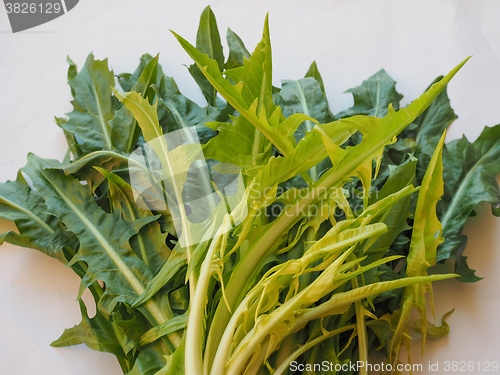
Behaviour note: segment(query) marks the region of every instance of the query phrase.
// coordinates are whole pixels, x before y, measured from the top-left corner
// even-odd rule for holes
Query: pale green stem
[[[357,333],[359,356],[358,360],[365,364],[369,363],[368,362],[368,350],[366,329],[365,322],[365,318],[364,309],[361,300],[355,302],[355,308],[357,329]],[[351,280],[353,290],[359,287],[357,276]],[[367,375],[366,366],[362,366],[359,375]]]
[[[306,352],[313,347],[331,337],[333,337],[347,331],[356,329],[356,325],[349,325],[337,329],[322,335],[308,342],[301,346],[295,351],[288,356],[285,360],[281,362],[280,366],[276,369],[273,375],[283,375],[285,371],[289,368],[290,363],[295,360],[301,355]]]
[[[186,358],[185,365],[187,374],[197,374],[201,375],[205,374],[203,366],[203,358],[202,345],[205,334],[204,330],[205,324],[205,311],[209,284],[213,271],[213,261],[216,250],[223,246],[228,234],[231,224],[229,216],[226,214],[222,224],[218,229],[214,239],[211,243],[201,267],[200,272],[200,276],[193,296],[190,303],[188,324],[186,334]],[[212,233],[214,224],[208,232]]]

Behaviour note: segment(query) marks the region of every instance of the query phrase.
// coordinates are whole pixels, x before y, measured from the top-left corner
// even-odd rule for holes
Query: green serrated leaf
[[[428,164],[437,145],[442,134],[446,129],[457,117],[450,105],[450,102],[445,88],[432,103],[414,122],[416,125],[416,133],[415,140],[417,144],[417,149],[416,156],[419,161],[417,171],[417,181],[421,182]],[[440,80],[443,77],[438,77],[432,84]]]
[[[185,252],[178,251],[178,249],[174,248],[166,262],[162,266],[156,276],[148,283],[146,288],[143,294],[136,300],[132,306],[136,307],[144,303],[156,294],[162,288],[172,280],[181,269],[187,265],[187,260]]]
[[[383,69],[378,72],[363,82],[360,86],[347,90],[348,93],[352,93],[354,100],[354,105],[347,110],[343,111],[335,116],[338,118],[363,114],[381,118],[387,114],[389,105],[398,111],[399,107],[399,103],[403,96],[397,92],[395,88],[396,83]]]
[[[320,86],[321,90],[324,95],[326,95],[326,94],[322,77],[317,67],[316,61],[313,61],[305,75],[305,78],[309,77],[313,78],[317,81]]]
[[[109,122],[111,130],[111,135],[113,143],[117,150],[125,153],[129,153],[135,148],[137,140],[140,134],[135,118],[126,106],[122,106],[116,113],[115,117]],[[140,73],[136,80],[133,75],[128,83],[134,83],[129,90],[137,92],[143,97],[146,98],[152,103],[155,97],[155,92],[151,85],[157,84],[157,79],[162,75],[161,68],[158,64],[158,56],[152,58],[148,55],[141,57],[141,62],[149,60]]]
[[[118,358],[123,370],[126,371],[131,359],[126,356],[122,348],[120,341],[117,337],[117,332],[112,322],[108,321],[98,310],[93,318],[89,318],[86,307],[83,301],[79,299],[80,308],[82,315],[82,322],[72,328],[66,329],[62,335],[50,345],[54,347],[63,347],[82,344],[83,343],[91,349],[103,352],[113,353]]]
[[[235,68],[244,65],[244,60],[250,58],[250,53],[249,53],[240,37],[229,28],[228,28],[226,36],[229,49],[229,55],[224,67],[225,70]]]
[[[110,150],[114,149],[114,146],[109,121],[113,119],[115,115],[115,105],[111,93],[111,87],[114,87],[114,74],[108,67],[107,59],[102,61],[94,60],[94,56],[90,54],[82,70],[75,75],[71,72],[70,76],[73,77],[69,82],[74,98],[72,102],[74,110],[68,114],[69,119],[66,123],[61,125],[63,129],[71,133],[75,136],[80,148],[86,153],[103,149]],[[73,65],[69,65],[71,70]]]
[[[152,271],[156,274],[168,256],[170,252],[165,242],[167,234],[162,234],[158,221],[153,221],[140,229],[139,233],[131,238],[130,242],[133,249],[136,253]],[[141,218],[153,217],[152,213],[137,206],[132,187],[117,175],[98,167],[94,167],[108,180],[109,186],[109,193],[110,203],[114,211],[120,212],[125,220],[132,222]]]
[[[281,106],[283,113],[286,117],[299,113],[311,117],[321,124],[327,123],[333,121],[326,98],[321,89],[321,86],[315,78],[310,77],[297,80],[284,80],[282,83],[282,88],[279,94],[277,94],[277,103]],[[298,142],[305,137],[306,133],[312,131],[315,124],[308,120],[300,124],[294,134],[295,140]],[[324,171],[321,167],[325,165],[317,165],[309,170],[310,177],[315,182]]]
[[[126,168],[129,159],[124,155],[115,151],[108,151],[104,150],[89,153],[74,161],[70,162],[65,160],[64,164],[55,163],[54,167],[62,169],[68,175],[72,175],[79,180],[84,181],[90,186],[94,193],[104,179],[104,176],[95,169],[96,166],[108,170],[118,169],[119,170]]]
[[[30,177],[36,187],[44,196],[49,212],[57,214],[59,218],[78,238],[80,242],[80,250],[71,262],[84,261],[88,266],[87,275],[88,283],[100,280],[105,281],[107,299],[111,298],[114,304],[120,301],[132,304],[136,298],[144,292],[146,283],[152,278],[152,272],[146,265],[131,249],[129,243],[130,237],[136,234],[141,227],[152,220],[148,218],[139,220],[133,223],[122,220],[118,213],[109,214],[98,207],[94,200],[89,187],[81,184],[71,176],[65,176],[62,171],[53,169],[53,164],[30,154],[28,163],[24,170]],[[155,326],[168,319],[159,308],[154,301],[150,301],[142,310]]]
[[[259,140],[261,132],[282,154],[286,155],[294,146],[293,132],[297,129],[290,127],[291,123],[286,121],[280,109],[275,107],[273,102],[272,67],[270,41],[268,22],[266,18],[263,37],[250,58],[244,61],[244,65],[224,72],[228,79],[223,77],[217,62],[199,51],[180,36],[174,33],[180,43],[192,58],[213,87],[226,99],[228,103],[249,121],[255,128],[254,132],[256,141],[252,142],[256,148],[254,155],[261,151],[258,147],[265,147],[265,143]],[[282,138],[283,133],[292,135]],[[235,82],[234,86],[231,82]]]
[[[53,242],[58,235],[59,221],[56,217],[46,213],[47,208],[44,200],[38,191],[31,189],[24,179],[23,175],[19,172],[16,180],[7,182],[0,184],[0,217],[14,222],[18,229],[19,233],[11,231],[2,234],[1,242],[8,242],[15,245],[37,249],[42,252],[65,263],[68,263],[61,249],[53,247]]]
[[[208,122],[227,120],[227,116],[224,110],[219,110],[209,106],[203,108],[199,106],[194,102],[185,97],[179,90],[173,78],[164,76],[155,87],[160,103],[158,109],[158,113],[160,124],[163,128],[163,132],[166,133],[196,125],[200,132],[205,131],[205,144],[208,137],[213,137],[216,133],[209,128],[202,126]]]
[[[188,314],[184,314],[175,317],[160,325],[153,328],[144,334],[140,339],[138,344],[141,346],[146,345],[157,340],[157,339],[161,337],[177,331],[183,330],[186,328],[188,321]]]
[[[410,229],[406,219],[409,217],[410,196],[401,199],[401,201],[397,202],[391,211],[380,218],[382,222],[386,224],[388,228],[388,232],[382,236],[373,243],[369,245],[368,252],[378,253],[379,256],[384,254],[402,231]],[[417,162],[416,158],[411,158],[405,163],[399,166],[390,166],[390,173],[386,182],[380,190],[375,190],[370,196],[369,204],[371,204],[403,189],[414,184]]]
[[[462,233],[464,224],[476,206],[483,201],[489,203],[494,207],[498,205],[500,201],[499,187],[496,178],[500,171],[500,124],[493,127],[485,127],[478,139],[471,144],[465,137],[448,143],[443,151],[445,191],[442,201],[438,205],[438,212],[443,228],[444,243],[438,247],[437,261],[442,261],[449,258],[456,259],[456,272],[462,276],[458,280],[472,282],[480,279],[468,267],[462,254],[466,243],[466,237]]]
[[[416,208],[409,253],[406,262],[406,278],[426,276],[428,268],[436,264],[436,255],[438,246],[443,242],[443,228],[437,217],[436,206],[444,192],[443,183],[443,173],[442,152],[446,133],[444,132],[430,161],[429,166],[424,176],[420,190]],[[390,344],[390,359],[394,365],[399,359],[400,346],[404,344],[409,349],[409,342],[402,337],[406,331],[412,309],[416,307],[420,316],[420,332],[422,336],[422,351],[425,344],[427,328],[427,308],[426,293],[433,293],[429,282],[408,287],[405,289],[400,317],[393,337]],[[431,307],[434,312],[434,307],[431,299]]]
[[[202,13],[198,30],[196,43],[196,47],[202,54],[206,54],[209,58],[215,60],[220,71],[222,69],[224,62],[224,56],[220,37],[215,17],[209,5],[207,6]],[[216,107],[216,98],[217,92],[200,70],[198,66],[194,65],[190,65],[189,71],[200,87],[209,105]]]
[[[287,117],[295,113],[302,113],[315,119],[321,124],[327,123],[333,120],[329,112],[328,104],[319,84],[316,79],[310,77],[294,80],[284,80],[282,83],[282,88],[279,94],[281,107],[282,105],[283,114]],[[309,122],[304,122],[307,131],[311,131],[314,124]],[[298,140],[304,137],[299,137]]]
[[[133,367],[130,372],[128,372],[124,375],[154,375],[159,374],[162,368],[166,365],[168,356],[162,354],[157,345],[153,344],[151,346],[143,348],[139,353]]]

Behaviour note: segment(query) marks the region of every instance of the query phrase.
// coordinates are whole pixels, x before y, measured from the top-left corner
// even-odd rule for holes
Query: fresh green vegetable
[[[19,231],[0,234],[0,241],[33,248],[61,261],[81,277],[80,295],[89,288],[98,312],[90,319],[84,301],[79,299],[82,322],[66,331],[51,345],[64,346],[86,343],[87,347],[116,355],[124,374],[171,374],[220,375],[298,373],[289,368],[292,361],[312,366],[325,360],[336,365],[368,360],[371,351],[381,350],[393,366],[399,362],[400,348],[410,345],[409,333],[416,328],[423,337],[447,334],[448,324],[436,327],[427,322],[426,295],[432,295],[432,282],[454,277],[470,283],[479,279],[466,263],[463,225],[479,202],[489,202],[498,216],[499,190],[495,176],[500,172],[500,125],[486,129],[473,144],[464,138],[445,144],[445,130],[456,117],[449,104],[445,87],[467,60],[436,81],[407,107],[399,109],[402,95],[395,90],[395,83],[383,69],[351,91],[355,105],[335,115],[331,113],[318,67],[313,63],[303,79],[283,81],[281,89],[272,85],[271,39],[266,18],[262,39],[250,55],[240,38],[228,29],[229,56],[225,58],[215,17],[208,6],[202,14],[195,46],[173,33],[194,62],[188,69],[200,87],[208,105],[202,107],[182,95],[173,78],[165,75],[156,58],[144,54],[136,71],[115,76],[106,63],[90,55],[80,72],[71,60],[68,75],[74,109],[64,118],[56,118],[68,141],[68,152],[63,162],[43,159],[31,154],[15,180],[0,184],[0,217],[14,221]],[[436,275],[431,267],[448,259],[455,264],[454,273]],[[409,315],[414,308],[420,315],[416,321]]]

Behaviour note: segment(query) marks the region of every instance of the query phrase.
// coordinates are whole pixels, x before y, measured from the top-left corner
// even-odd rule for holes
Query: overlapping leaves
[[[399,346],[408,344],[406,330],[418,324],[424,338],[428,329],[439,330],[427,324],[425,298],[432,282],[455,275],[427,275],[430,266],[450,258],[456,260],[455,270],[465,282],[478,279],[465,263],[463,225],[479,203],[488,201],[497,215],[500,197],[496,176],[500,171],[500,126],[486,128],[473,144],[464,138],[443,145],[443,132],[456,117],[449,104],[445,86],[464,63],[436,81],[410,105],[400,109],[401,96],[389,75],[383,69],[349,92],[354,96],[354,106],[333,116],[316,62],[312,64],[304,78],[283,81],[280,89],[272,85],[271,39],[266,18],[262,39],[251,54],[233,30],[227,32],[229,52],[226,60],[214,14],[208,6],[201,16],[195,47],[177,34],[176,38],[195,62],[188,68],[207,101],[205,107],[183,96],[173,78],[165,75],[155,56],[143,55],[134,73],[121,73],[117,79],[123,91],[116,89],[114,72],[91,54],[80,72],[71,60],[68,75],[74,108],[67,118],[56,118],[68,141],[68,153],[63,163],[31,156],[16,181],[0,184],[0,217],[14,221],[19,231],[0,234],[0,241],[37,249],[71,267],[82,279],[79,295],[89,287],[98,311],[91,319],[81,299],[82,322],[65,332],[53,345],[62,346],[84,343],[93,349],[115,353],[125,374],[228,374],[285,373],[289,361],[299,359],[305,364],[324,359],[343,363],[367,358],[368,351],[384,348],[391,360],[397,361]],[[204,157],[215,171],[220,162],[237,165],[244,175],[244,198],[233,210],[249,213],[232,231],[228,214],[221,223],[210,221],[196,224],[203,229],[203,240],[183,248],[174,228],[170,210],[143,206],[129,174],[129,153],[149,142],[163,169],[183,170],[180,180],[171,182],[185,227],[189,227],[184,200],[190,197],[184,183],[193,184],[197,192],[220,194],[216,181],[194,182],[187,171],[192,161]],[[175,130],[193,128],[203,148],[185,145],[170,151],[164,136]],[[417,324],[408,317],[413,307],[421,313]],[[150,179],[156,177],[147,168],[136,163]]]

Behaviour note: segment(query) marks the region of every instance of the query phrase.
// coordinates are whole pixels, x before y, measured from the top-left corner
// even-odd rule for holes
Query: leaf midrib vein
[[[51,184],[58,194],[89,230],[101,245],[108,255],[120,270],[129,283],[137,294],[140,295],[145,291],[144,287],[141,282],[126,265],[121,258],[110,244],[99,231],[86,216],[85,214],[78,209],[64,192],[44,174],[47,181]]]
[[[98,115],[101,126],[106,143],[108,149],[112,149],[112,143],[110,137],[109,130],[102,111],[101,105],[97,91],[95,81],[93,81],[92,89],[93,91],[98,112]]]
[[[469,171],[465,177],[460,184],[459,188],[453,196],[453,198],[442,220],[441,221],[443,230],[443,234],[455,208],[457,206],[460,196],[462,195],[465,188],[473,173],[486,157],[494,150],[498,143],[498,142],[492,146],[474,165]]]
[[[8,205],[22,212],[31,217],[45,229],[52,234],[52,233],[56,232],[53,229],[40,218],[32,212],[17,204],[4,197],[0,196],[0,200],[5,202]]]

